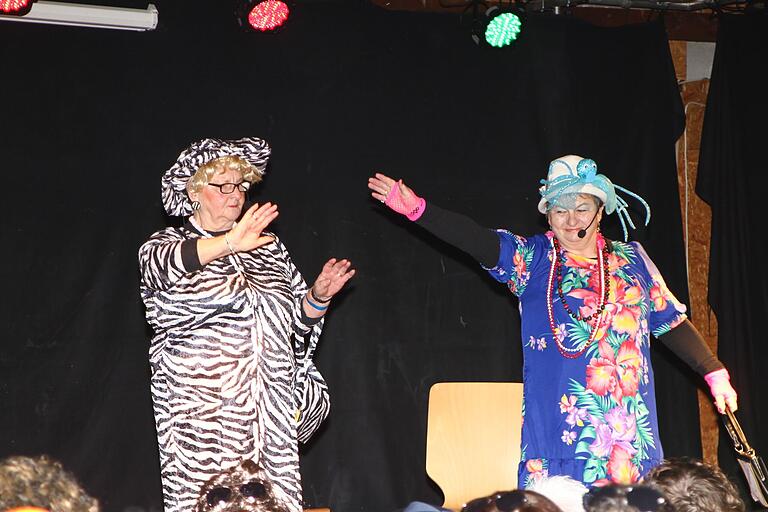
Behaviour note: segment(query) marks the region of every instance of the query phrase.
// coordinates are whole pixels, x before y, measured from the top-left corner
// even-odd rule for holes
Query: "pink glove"
[[[385,200],[385,204],[390,208],[398,213],[406,216],[409,220],[414,221],[421,217],[425,210],[426,204],[425,200],[417,196],[411,191],[408,198],[404,197],[401,192],[401,187],[404,187],[402,180],[399,180],[390,190]]]
[[[730,410],[735,412],[738,408],[737,401],[737,394],[730,383],[730,377],[728,371],[724,368],[705,374],[704,378],[710,387],[710,391],[715,400],[715,404],[720,414],[724,414],[726,403]]]

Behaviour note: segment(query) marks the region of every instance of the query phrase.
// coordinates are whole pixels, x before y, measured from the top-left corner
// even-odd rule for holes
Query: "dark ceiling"
[[[663,16],[671,40],[696,41],[714,41],[717,33],[717,19],[715,12],[719,10],[731,11],[766,5],[764,0],[758,2],[743,0],[533,0],[517,0],[517,4],[527,11],[543,11],[556,13],[560,15],[571,15],[600,26],[616,26],[646,21]],[[487,7],[499,4],[499,0],[490,0],[483,2],[476,0],[374,0],[338,0],[332,3],[364,4],[369,3],[390,10],[429,12],[437,12],[455,15],[464,12],[466,17],[472,16],[473,2],[477,4],[477,12],[482,14]],[[152,2],[159,10],[161,23],[180,8],[202,11],[213,9],[220,11],[229,3],[233,12],[244,1],[230,0],[201,1],[193,0],[74,0],[70,3],[136,8],[145,8]],[[306,3],[328,3],[328,0],[286,0],[297,8]],[[502,5],[512,5],[511,1],[501,0]]]
[[[616,26],[643,22],[663,16],[670,40],[695,41],[715,41],[717,32],[717,19],[715,15],[714,2],[695,0],[658,1],[654,0],[523,0],[519,2],[529,12],[545,11],[562,15],[571,15],[597,25],[606,26]],[[473,7],[471,2],[459,2],[448,0],[370,0],[384,9],[398,10],[464,13],[469,16]],[[728,4],[722,3],[716,8],[731,11],[747,6],[746,2],[735,2],[728,0]],[[494,0],[489,2],[480,2],[480,13],[485,9],[484,5],[498,5],[498,1]],[[506,6],[512,2],[501,1]]]

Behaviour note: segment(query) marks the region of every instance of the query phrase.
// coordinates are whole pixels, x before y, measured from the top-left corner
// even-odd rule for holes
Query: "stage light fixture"
[[[143,31],[151,30],[157,27],[158,21],[158,11],[152,3],[145,9],[127,8],[59,2],[53,2],[40,0],[33,2],[31,8],[28,13],[22,16],[0,14],[0,21],[9,21],[100,28]]]
[[[495,6],[490,8],[486,11],[486,15],[489,19],[484,35],[487,43],[492,46],[500,48],[508,45],[517,39],[522,27],[522,23],[519,16],[509,10],[503,10]]]
[[[501,13],[490,20],[486,29],[485,36],[486,41],[492,46],[497,47],[501,47],[506,46],[516,39],[521,29],[521,22],[518,16],[513,13]]]
[[[256,3],[248,14],[248,22],[252,28],[263,32],[272,31],[283,25],[288,18],[290,10],[287,4],[280,0],[263,0]]]
[[[0,0],[0,14],[6,14],[22,16],[28,13],[32,6],[33,0]]]

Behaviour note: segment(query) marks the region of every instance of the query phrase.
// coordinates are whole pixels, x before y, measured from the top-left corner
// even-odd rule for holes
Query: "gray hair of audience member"
[[[0,461],[0,511],[21,507],[39,507],[55,512],[99,512],[99,505],[97,500],[88,495],[80,486],[74,476],[65,470],[60,463],[44,455],[35,457],[19,456],[10,456]]]
[[[602,487],[593,487],[583,497],[584,508],[586,512],[677,512],[661,491],[651,486],[638,484],[628,485],[610,484]]]
[[[583,495],[587,493],[588,489],[583,483],[565,475],[555,475],[534,480],[532,484],[527,487],[528,490],[536,492],[546,497],[552,501],[564,512],[584,512],[583,501]]]
[[[704,462],[700,460],[688,458],[672,458],[666,460],[651,470],[645,478],[644,483],[656,487],[662,491],[678,512],[744,512],[745,505],[736,488],[719,467]]]
[[[236,467],[212,478],[202,487],[195,512],[288,512],[289,508],[284,501],[277,496],[278,489],[273,485],[263,469],[251,460],[246,460]]]
[[[461,512],[562,512],[560,508],[548,498],[534,491],[517,489],[510,491],[497,491],[497,492],[485,497],[474,499],[464,505]]]

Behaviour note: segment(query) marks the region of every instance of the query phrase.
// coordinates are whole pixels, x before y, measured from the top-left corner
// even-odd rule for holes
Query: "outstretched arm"
[[[442,240],[466,252],[487,268],[497,265],[499,255],[499,239],[494,231],[483,227],[468,217],[440,208],[418,196],[401,179],[397,181],[381,173],[377,173],[367,181],[372,197],[383,203],[395,212],[402,214]]]
[[[216,259],[238,252],[247,252],[275,240],[272,236],[261,234],[278,215],[277,205],[268,202],[261,205],[255,204],[244,214],[239,223],[225,234],[210,238],[201,238],[196,240],[197,256],[201,265],[206,265]]]

